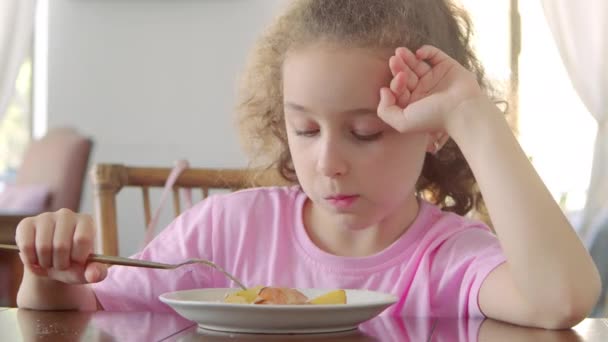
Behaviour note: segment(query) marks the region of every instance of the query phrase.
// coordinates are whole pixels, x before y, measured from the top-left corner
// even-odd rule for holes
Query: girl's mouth
[[[338,209],[346,209],[352,206],[359,197],[359,195],[348,195],[338,194],[336,195],[332,195],[325,198],[325,199],[329,204]]]

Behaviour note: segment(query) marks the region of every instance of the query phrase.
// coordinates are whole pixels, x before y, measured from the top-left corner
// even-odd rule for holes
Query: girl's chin
[[[369,220],[370,215],[365,214],[360,210],[354,210],[354,208],[348,210],[330,205],[325,201],[321,200],[321,204],[310,200],[308,204],[313,211],[316,211],[322,215],[319,217],[324,217],[338,229],[352,231],[363,231],[375,225],[375,223]]]

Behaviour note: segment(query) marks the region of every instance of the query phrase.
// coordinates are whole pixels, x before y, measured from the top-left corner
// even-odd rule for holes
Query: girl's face
[[[377,116],[380,88],[388,85],[392,77],[388,65],[389,52],[383,53],[354,48],[344,48],[325,46],[312,46],[292,51],[287,57],[283,66],[283,82],[285,117],[289,147],[299,182],[312,201],[313,209],[347,229],[357,230],[414,215],[403,211],[416,209],[415,184],[421,172],[427,145],[427,134],[421,133],[400,134]]]

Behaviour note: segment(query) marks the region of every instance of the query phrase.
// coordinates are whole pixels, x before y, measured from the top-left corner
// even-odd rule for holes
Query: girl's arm
[[[549,328],[568,328],[582,320],[592,309],[598,298],[601,287],[599,274],[589,254],[528,160],[511,131],[503,115],[481,90],[474,75],[436,47],[424,46],[414,53],[404,48],[397,49],[389,64],[394,77],[389,88],[382,88],[378,114],[382,119],[400,132],[428,131],[430,147],[435,139],[444,141],[448,135],[457,143],[474,173],[501,245],[507,258],[507,262],[493,270],[482,284],[478,300],[482,311],[489,317],[518,324]]]
[[[493,271],[485,280],[480,289],[479,302],[482,312],[490,317],[515,323],[550,328],[568,328],[582,320],[592,309],[598,298],[601,287],[598,271],[584,246],[528,160],[511,131],[503,115],[487,97],[478,97],[464,102],[451,114],[446,127],[448,133],[457,143],[473,171],[481,191],[497,235],[508,261]]]

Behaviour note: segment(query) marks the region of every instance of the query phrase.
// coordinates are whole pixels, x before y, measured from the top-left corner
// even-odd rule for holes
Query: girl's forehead
[[[362,57],[374,59],[385,62],[394,52],[395,48],[368,46],[361,46],[351,45],[320,39],[319,41],[292,47],[285,52],[285,61],[292,57],[301,55],[322,54],[331,55],[350,54]]]
[[[284,101],[297,104],[317,111],[330,112],[342,111],[352,107],[375,108],[379,100],[379,92],[380,88],[389,84],[391,77],[390,70],[388,66],[388,56],[380,51],[358,48],[349,48],[332,47],[328,48],[311,48],[294,51],[285,60],[283,67],[283,85]]]
[[[313,46],[291,51],[286,57],[283,63],[283,74],[284,78],[295,77],[299,79],[310,79],[314,76],[321,77],[328,77],[347,76],[350,78],[354,78],[362,76],[385,79],[390,76],[390,70],[388,65],[388,61],[390,54],[386,50],[330,46]]]

